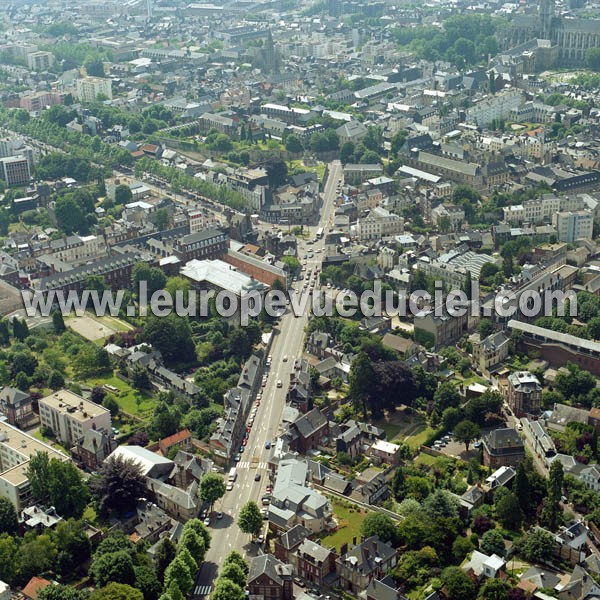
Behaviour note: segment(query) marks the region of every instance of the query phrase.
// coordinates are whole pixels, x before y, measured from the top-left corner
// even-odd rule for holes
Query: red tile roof
[[[32,600],[37,600],[39,593],[48,586],[51,585],[51,582],[43,578],[38,577],[34,575],[23,589],[23,594],[28,598]]]

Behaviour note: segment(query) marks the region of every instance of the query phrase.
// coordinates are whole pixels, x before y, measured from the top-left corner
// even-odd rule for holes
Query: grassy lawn
[[[125,412],[142,418],[151,416],[153,410],[156,405],[156,400],[149,392],[140,392],[134,389],[126,382],[113,375],[103,377],[90,379],[86,383],[93,386],[111,385],[120,391],[114,394],[120,408]]]
[[[420,432],[425,425],[425,421],[423,417],[406,407],[402,407],[392,412],[388,412],[385,417],[374,422],[376,426],[382,428],[385,432],[387,441],[394,441],[396,437],[401,440],[412,435],[416,432]]]
[[[424,453],[420,453],[414,460],[414,464],[422,464],[432,466],[437,462],[443,457],[435,457]]]
[[[434,431],[434,430],[425,423],[423,423],[413,432],[409,436],[405,437],[403,441],[409,445],[411,449],[415,450],[419,448],[428,438]]]
[[[47,444],[55,449],[60,451],[70,457],[70,452],[67,450],[61,445],[53,439],[43,436],[39,429],[33,433],[33,437]]]
[[[390,441],[400,434],[405,428],[400,424],[387,421],[381,421],[383,422],[377,423],[377,427],[379,427],[384,430],[386,435],[386,439]]]
[[[332,502],[334,513],[339,526],[336,531],[321,538],[320,543],[327,547],[335,547],[339,551],[341,545],[345,543],[352,543],[353,538],[360,538],[360,532],[363,521],[368,513],[353,505],[350,509],[346,503],[337,499],[333,499]]]
[[[133,326],[115,317],[108,315],[103,316],[99,317],[94,315],[91,315],[93,319],[97,321],[106,326],[106,327],[118,332],[125,332],[133,329]]]

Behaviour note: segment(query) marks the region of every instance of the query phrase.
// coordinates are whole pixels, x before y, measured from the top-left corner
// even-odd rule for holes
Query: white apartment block
[[[33,71],[39,72],[48,70],[52,67],[54,60],[54,56],[52,53],[44,51],[35,51],[27,55],[28,68]]]
[[[450,230],[455,231],[460,231],[465,220],[465,213],[463,209],[458,206],[451,204],[441,204],[431,210],[431,220],[436,227],[440,228],[444,223],[445,220],[448,225]]]
[[[50,459],[55,458],[62,461],[66,461],[70,459],[60,452],[20,430],[10,425],[2,418],[0,422],[0,495],[10,501],[18,512],[29,504],[31,497],[29,481],[26,473],[30,458],[38,452],[46,452]]]
[[[522,92],[515,90],[508,90],[497,94],[485,97],[466,111],[467,121],[482,126],[488,126],[492,121],[500,119],[506,119],[513,110],[520,106],[523,101],[523,97]]]
[[[100,94],[105,95],[108,99],[112,99],[112,83],[110,79],[89,76],[76,80],[76,96],[79,101],[86,102],[94,102]]]
[[[541,223],[553,217],[557,212],[574,211],[579,211],[583,209],[585,205],[584,197],[580,195],[570,196],[556,196],[552,194],[546,194],[539,198],[529,200],[519,205],[515,205],[503,208],[505,222],[522,224],[523,222],[536,223]]]
[[[558,234],[558,238],[560,242],[572,243],[579,239],[593,239],[593,229],[594,221],[592,212],[583,211],[577,211],[559,212],[553,215],[552,224],[557,230]]]
[[[112,426],[110,412],[104,407],[85,399],[67,390],[61,390],[39,400],[39,407],[41,426],[50,428],[59,441],[66,444],[73,445],[77,439],[81,438],[85,432],[93,428],[98,430],[103,429],[110,434]]]
[[[383,208],[377,207],[370,211],[366,217],[358,220],[358,236],[361,241],[380,239],[383,237],[393,236],[404,232],[404,219],[398,215],[394,214]]]

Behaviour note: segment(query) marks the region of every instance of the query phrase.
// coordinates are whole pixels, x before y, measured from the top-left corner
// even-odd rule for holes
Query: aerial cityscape
[[[600,2],[596,0],[522,0],[518,2],[355,0],[1,0],[0,5],[0,600],[600,600]]]

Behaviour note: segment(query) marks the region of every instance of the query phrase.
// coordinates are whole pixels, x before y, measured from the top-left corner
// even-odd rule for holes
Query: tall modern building
[[[30,170],[29,161],[26,156],[12,156],[0,159],[0,177],[5,181],[8,186],[22,186],[28,184],[30,179]]]
[[[94,102],[100,94],[104,95],[107,99],[112,99],[112,83],[110,79],[105,78],[88,76],[81,79],[76,80],[76,95],[78,99],[83,102]]]
[[[580,211],[558,212],[553,215],[553,225],[557,230],[559,242],[572,243],[579,239],[593,239],[593,228],[594,222],[593,213],[584,210]]]

